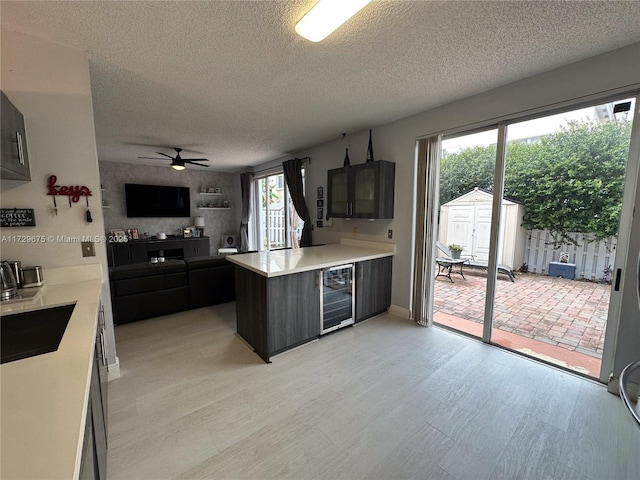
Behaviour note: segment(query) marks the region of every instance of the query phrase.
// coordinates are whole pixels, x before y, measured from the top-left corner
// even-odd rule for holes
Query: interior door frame
[[[615,353],[622,308],[622,288],[615,290],[616,275],[619,270],[621,276],[619,285],[623,286],[627,271],[628,259],[637,190],[640,186],[638,178],[640,174],[640,93],[627,95],[625,98],[635,97],[635,109],[632,126],[623,198],[615,260],[613,267],[613,274],[603,351],[599,380],[604,383],[608,382],[614,371]],[[636,222],[640,222],[640,214],[636,218]],[[636,276],[637,272],[633,271],[629,273]]]

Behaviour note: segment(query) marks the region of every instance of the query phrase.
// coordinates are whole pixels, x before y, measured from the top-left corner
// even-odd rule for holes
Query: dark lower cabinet
[[[163,256],[167,259],[186,259],[190,258],[210,255],[209,237],[203,237],[201,238],[188,238],[161,240],[134,240],[129,242],[109,244],[110,253],[109,258],[110,266],[117,266],[148,262],[151,257],[158,257]]]
[[[139,244],[119,243],[119,244],[111,244],[113,264],[114,266],[123,265],[127,265],[133,263],[139,263],[148,261],[147,248],[145,244]]]
[[[239,335],[254,348],[257,354],[266,362],[270,362],[270,357],[318,338],[320,333],[320,290],[318,284],[318,270],[273,277],[267,277],[235,265],[237,329]]]
[[[391,283],[393,256],[383,258],[365,261],[356,263],[356,322],[364,320],[373,316],[387,311],[391,303]]]
[[[268,277],[234,264],[235,281],[237,332],[255,351],[268,364],[273,356],[318,338],[321,330],[320,305],[320,270],[315,270],[272,277]],[[356,262],[355,294],[356,323],[388,310],[391,303],[391,279],[393,256],[358,262]]]
[[[98,331],[95,344],[89,396],[82,454],[82,460],[79,479],[84,480],[106,480],[107,476],[107,394],[106,357],[104,351],[104,314],[101,307],[98,319]]]
[[[207,238],[201,238],[199,239],[193,239],[189,241],[184,242],[183,254],[185,259],[204,256],[209,256],[210,252],[209,239]]]

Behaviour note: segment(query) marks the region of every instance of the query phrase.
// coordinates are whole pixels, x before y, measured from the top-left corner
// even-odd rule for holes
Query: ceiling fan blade
[[[209,160],[210,159],[202,158],[190,158],[188,159],[184,159],[182,160],[189,161],[204,161],[208,162]]]
[[[137,157],[140,159],[150,159],[159,160],[163,160],[163,161],[167,159],[164,158],[150,157]]]
[[[206,165],[198,163],[188,160],[184,160],[185,163],[187,163],[191,164],[205,167],[209,167],[209,165]]]
[[[171,156],[161,152],[156,152],[156,153],[164,156],[168,158],[173,160],[175,158]]]

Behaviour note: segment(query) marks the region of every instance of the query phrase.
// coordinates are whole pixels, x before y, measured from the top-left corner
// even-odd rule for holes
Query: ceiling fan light
[[[185,169],[185,165],[176,163],[172,163],[171,166],[174,169],[180,171]]]
[[[321,0],[296,24],[295,29],[298,34],[307,39],[314,42],[318,42],[324,39],[370,2],[372,0]]]

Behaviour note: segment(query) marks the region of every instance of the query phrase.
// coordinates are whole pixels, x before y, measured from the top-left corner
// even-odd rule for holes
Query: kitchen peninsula
[[[355,299],[355,314],[354,319],[356,323],[387,310],[390,306],[392,261],[395,250],[395,244],[342,239],[340,244],[233,255],[226,258],[235,265],[237,333],[267,364],[273,356],[317,339],[321,335],[322,309],[321,287],[323,270],[336,266],[355,265],[353,280],[347,287]]]

